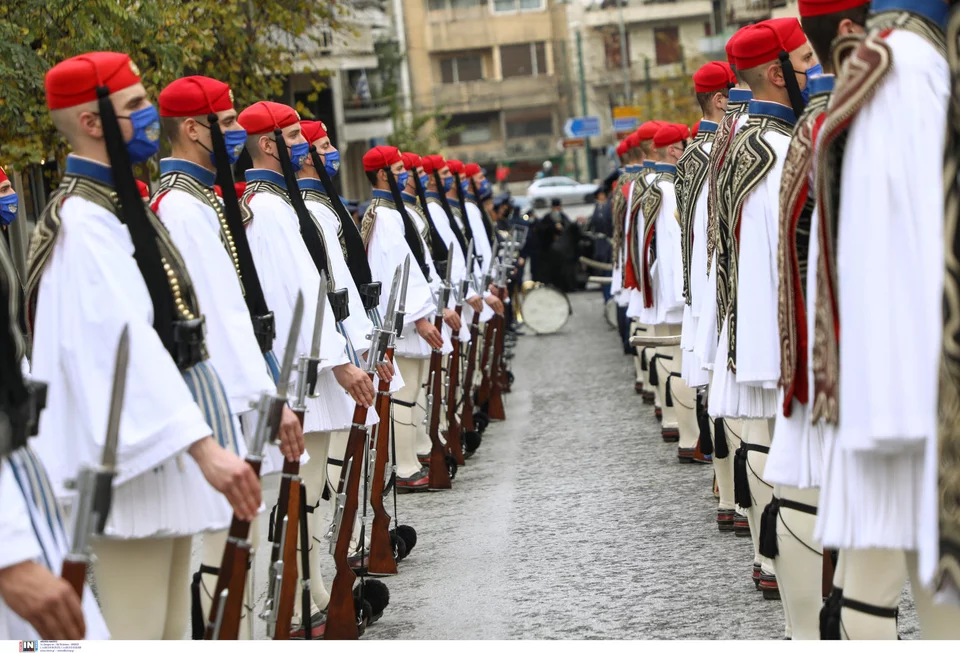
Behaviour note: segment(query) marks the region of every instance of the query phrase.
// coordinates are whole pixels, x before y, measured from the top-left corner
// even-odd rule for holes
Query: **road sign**
[[[585,138],[566,138],[561,141],[563,149],[581,148],[585,145]]]
[[[613,122],[614,130],[618,132],[632,132],[638,127],[639,119],[635,117],[625,117],[623,118],[614,118]]]
[[[601,136],[600,120],[599,116],[584,116],[572,118],[567,120],[564,126],[564,133],[569,138],[578,138],[597,137]]]

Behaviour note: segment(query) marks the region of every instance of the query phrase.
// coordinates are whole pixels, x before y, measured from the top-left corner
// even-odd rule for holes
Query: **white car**
[[[553,199],[560,199],[564,205],[589,204],[594,201],[594,196],[599,189],[597,184],[582,184],[568,177],[558,176],[551,176],[534,180],[527,189],[527,195],[532,201],[534,208],[545,208],[549,207]]]

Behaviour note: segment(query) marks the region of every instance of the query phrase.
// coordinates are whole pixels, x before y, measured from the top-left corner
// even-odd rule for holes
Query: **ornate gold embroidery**
[[[721,222],[720,233],[724,240],[724,250],[717,258],[718,278],[722,267],[726,273],[726,316],[728,323],[728,334],[729,352],[727,363],[730,370],[736,372],[736,327],[739,245],[737,234],[743,205],[748,195],[760,184],[776,163],[776,154],[764,138],[765,133],[772,131],[790,135],[790,125],[771,117],[751,116],[748,121],[737,133],[727,155],[732,165],[723,167],[719,181],[721,190],[719,213]]]
[[[944,171],[945,203],[945,259],[943,329],[942,350],[939,379],[938,443],[939,449],[939,510],[940,556],[935,580],[940,589],[947,589],[951,584],[955,592],[960,586],[960,251],[956,245],[960,224],[960,104],[960,11],[953,10],[947,30],[947,41],[951,78],[951,95],[948,113],[946,152]]]
[[[780,188],[778,270],[778,320],[781,348],[781,373],[780,384],[785,390],[785,405],[789,406],[793,396],[797,372],[799,357],[806,356],[806,351],[798,351],[798,329],[805,329],[805,311],[797,312],[798,299],[794,287],[799,286],[801,293],[805,292],[806,267],[809,250],[809,230],[814,195],[809,188],[809,179],[813,165],[815,122],[824,114],[829,97],[828,92],[813,96],[797,124],[785,158]]]
[[[707,144],[712,143],[714,134],[710,132],[701,132],[690,146],[686,150],[678,162],[675,186],[678,206],[678,219],[681,229],[681,249],[683,269],[683,293],[686,304],[690,305],[692,301],[690,278],[693,240],[693,224],[697,201],[702,191],[709,169],[709,156],[703,147]]]

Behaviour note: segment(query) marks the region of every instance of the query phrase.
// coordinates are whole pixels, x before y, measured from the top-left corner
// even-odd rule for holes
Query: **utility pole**
[[[586,117],[587,113],[586,85],[582,49],[582,39],[581,30],[578,28],[576,35],[577,50],[580,81],[581,112]],[[587,173],[590,184],[596,177],[596,162],[592,150],[589,137],[584,138]]]
[[[628,51],[624,18],[623,13],[623,3],[628,0],[616,0],[618,8],[619,30],[621,57],[621,66],[624,77],[624,105],[629,105],[631,101],[630,86],[630,77],[628,55]]]

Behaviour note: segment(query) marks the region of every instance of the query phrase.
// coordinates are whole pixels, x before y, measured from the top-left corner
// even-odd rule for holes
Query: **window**
[[[493,8],[494,13],[503,13],[521,11],[543,10],[544,6],[544,0],[493,0]]]
[[[491,141],[494,136],[493,122],[498,118],[498,113],[480,113],[476,114],[464,114],[453,117],[447,126],[448,129],[461,129],[447,138],[447,146],[454,146],[479,144]]]
[[[505,79],[510,77],[547,75],[545,48],[544,42],[501,46],[500,51],[502,77]]]
[[[427,2],[429,10],[434,11],[457,9],[461,9],[478,6],[485,4],[485,0],[429,0]]]
[[[444,59],[440,61],[441,82],[444,84],[451,84],[464,82],[481,80],[483,79],[482,68],[482,56],[479,54],[468,54]]]
[[[678,27],[673,26],[671,27],[654,28],[654,35],[657,65],[662,65],[680,63],[682,59],[682,50],[679,39]]]
[[[506,117],[506,130],[508,139],[522,138],[546,135],[550,135],[554,133],[552,113],[548,110],[542,111],[534,111]]]
[[[603,34],[606,69],[620,69],[624,66],[623,59],[623,49],[621,45],[620,30],[615,27],[609,27],[604,30]],[[625,31],[624,36],[626,56],[626,64],[628,67],[630,62],[629,43],[629,33]]]

